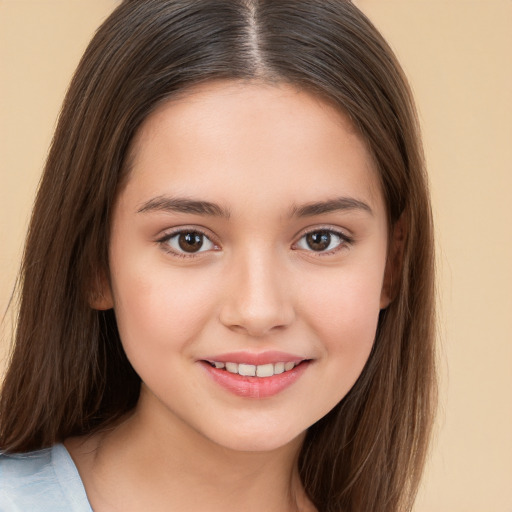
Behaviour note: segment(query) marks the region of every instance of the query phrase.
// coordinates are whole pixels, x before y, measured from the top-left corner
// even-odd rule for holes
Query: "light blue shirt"
[[[22,454],[0,454],[0,512],[92,512],[85,490],[76,467],[64,445],[58,444],[50,448]]]

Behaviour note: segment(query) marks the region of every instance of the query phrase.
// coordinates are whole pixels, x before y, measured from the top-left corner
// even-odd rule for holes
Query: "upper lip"
[[[241,364],[260,365],[282,362],[293,362],[297,364],[307,359],[305,357],[283,352],[275,351],[267,351],[259,353],[240,351],[209,356],[201,359],[205,361],[226,363],[229,362]]]

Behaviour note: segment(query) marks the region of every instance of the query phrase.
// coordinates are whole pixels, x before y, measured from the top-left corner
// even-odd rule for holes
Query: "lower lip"
[[[285,390],[299,379],[309,365],[309,361],[304,361],[293,369],[279,374],[268,377],[248,377],[215,368],[203,361],[201,363],[211,377],[224,388],[235,395],[248,398],[266,398],[274,396]]]

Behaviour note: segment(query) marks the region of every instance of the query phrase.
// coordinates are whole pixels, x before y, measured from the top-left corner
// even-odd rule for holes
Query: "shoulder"
[[[0,454],[0,512],[20,512],[24,511],[39,512],[62,512],[66,511],[91,512],[79,475],[69,454],[63,445],[59,444],[49,448],[21,454]]]

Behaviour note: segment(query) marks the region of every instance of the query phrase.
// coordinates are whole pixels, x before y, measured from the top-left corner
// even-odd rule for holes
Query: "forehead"
[[[217,81],[196,86],[159,106],[145,121],[138,131],[131,148],[129,183],[142,189],[148,194],[167,193],[185,195],[196,194],[216,195],[215,200],[229,199],[229,191],[259,199],[267,198],[276,189],[300,201],[305,194],[309,194],[308,200],[314,201],[317,195],[324,199],[326,194],[347,193],[362,195],[376,203],[382,202],[379,180],[374,164],[366,145],[344,113],[322,98],[286,84],[266,84],[255,82]]]

